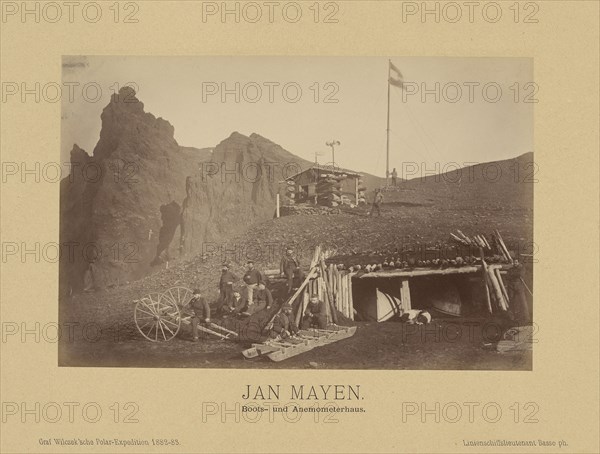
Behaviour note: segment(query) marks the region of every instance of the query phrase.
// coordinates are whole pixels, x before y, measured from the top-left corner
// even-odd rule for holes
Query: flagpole
[[[386,133],[387,131],[386,152],[386,186],[390,185],[389,184],[389,150],[390,128],[390,70],[391,60],[388,60],[388,70],[387,93],[387,126]]]

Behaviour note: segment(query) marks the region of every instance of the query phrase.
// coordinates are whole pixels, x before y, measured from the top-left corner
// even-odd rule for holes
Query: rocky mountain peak
[[[82,166],[89,162],[90,156],[85,151],[76,144],[74,144],[72,149],[70,153],[70,161],[73,166],[78,166],[76,165]]]
[[[76,242],[80,244],[93,244],[101,253],[93,259],[95,287],[105,287],[136,279],[158,270],[168,261],[201,253],[206,242],[222,242],[254,222],[272,218],[275,210],[275,200],[281,178],[279,166],[275,175],[257,174],[255,170],[266,162],[285,163],[295,159],[304,166],[306,162],[256,133],[249,137],[236,131],[212,149],[199,149],[179,146],[174,137],[174,128],[169,122],[146,111],[132,88],[125,87],[113,95],[101,114],[102,129],[92,156],[74,144],[71,159],[82,164],[93,161],[103,177],[94,181],[64,179],[61,183],[61,242]],[[61,290],[81,290],[91,267],[87,257],[78,256],[75,261],[61,262]],[[219,173],[209,179],[200,170],[206,161],[218,165]],[[234,172],[226,178],[223,169]]]

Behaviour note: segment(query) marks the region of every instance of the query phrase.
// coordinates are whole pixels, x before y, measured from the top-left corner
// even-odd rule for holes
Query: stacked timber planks
[[[503,261],[513,264],[513,260],[505,244],[499,231],[495,229],[490,241],[487,240],[486,236],[482,234],[478,234],[470,236],[465,235],[461,230],[457,230],[457,234],[449,233],[453,240],[467,246],[478,248],[485,250],[492,251],[492,245],[494,245]]]

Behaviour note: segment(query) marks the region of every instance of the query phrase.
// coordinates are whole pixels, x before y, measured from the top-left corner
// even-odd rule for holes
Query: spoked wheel
[[[178,306],[170,300],[159,293],[153,293],[144,297],[137,301],[134,312],[134,319],[137,327],[141,334],[147,339],[154,342],[161,342],[168,341],[174,338],[180,330],[181,324],[181,314]]]
[[[180,310],[184,309],[189,303],[194,293],[189,288],[181,286],[175,286],[177,287],[172,287],[165,291],[162,295],[162,297],[164,300],[176,305]]]

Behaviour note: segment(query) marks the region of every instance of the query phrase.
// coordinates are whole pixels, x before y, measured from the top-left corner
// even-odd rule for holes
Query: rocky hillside
[[[174,139],[174,128],[169,122],[144,111],[144,106],[136,97],[132,90],[126,87],[113,96],[101,115],[102,127],[99,140],[91,156],[75,145],[71,153],[72,172],[61,183],[61,245],[73,244],[74,255],[63,255],[61,265],[61,288],[77,290],[83,286],[83,276],[89,262],[94,262],[95,278],[100,287],[143,276],[150,270],[160,237],[168,236],[169,232],[161,231],[165,213],[180,205],[185,195],[185,182],[191,168],[196,167],[209,155],[190,148],[181,148]]]
[[[312,165],[258,134],[245,136],[236,132],[213,148],[181,147],[174,138],[174,127],[167,121],[144,111],[144,106],[130,87],[124,87],[103,110],[100,138],[91,155],[74,144],[71,154],[72,173],[61,182],[61,213],[60,242],[68,251],[62,257],[60,270],[61,292],[79,291],[85,287],[84,278],[91,273],[95,287],[107,287],[138,279],[164,267],[166,262],[203,253],[212,248],[212,244],[239,233],[257,220],[271,219],[274,213],[276,195],[282,178]]]
[[[511,207],[529,209],[533,209],[533,192],[538,176],[532,152],[511,159],[477,164],[437,175],[427,175],[425,170],[414,170],[412,178],[406,181],[399,183],[398,187],[386,191],[386,203],[403,203],[407,206],[428,205],[435,203],[441,203],[450,208],[462,209],[479,207],[483,210],[504,209]]]

